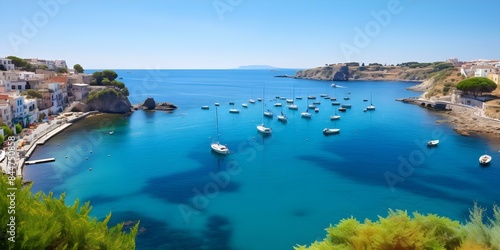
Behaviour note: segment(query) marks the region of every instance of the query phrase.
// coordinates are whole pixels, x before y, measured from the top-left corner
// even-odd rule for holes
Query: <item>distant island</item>
[[[252,70],[261,69],[267,69],[271,70],[273,69],[277,69],[279,68],[268,65],[247,65],[245,66],[241,66],[237,69],[248,69]]]

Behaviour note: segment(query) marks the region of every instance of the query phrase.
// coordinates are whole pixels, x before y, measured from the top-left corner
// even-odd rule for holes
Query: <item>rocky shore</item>
[[[489,138],[500,139],[500,120],[493,119],[482,116],[481,110],[469,107],[458,105],[448,105],[452,109],[443,113],[446,119],[444,120],[440,120],[437,122],[444,123],[450,123],[456,132],[464,136],[468,136],[479,135],[489,137]]]

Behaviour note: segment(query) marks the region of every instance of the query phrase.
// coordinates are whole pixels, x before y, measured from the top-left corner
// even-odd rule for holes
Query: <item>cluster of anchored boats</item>
[[[479,157],[479,163],[484,166],[489,165],[490,161],[491,163],[492,158],[491,156],[485,153]],[[431,140],[427,142],[427,146],[429,147],[433,147],[438,145],[440,141],[438,140]]]
[[[314,110],[314,112],[319,112],[319,108],[317,107],[321,102],[317,101],[315,96],[307,96],[307,109],[301,113],[301,117],[305,119],[309,119],[313,116],[308,110]],[[273,112],[268,109],[266,111],[264,103],[262,104],[263,114],[263,119],[262,124],[256,125],[257,131],[264,135],[268,135],[272,134],[272,128],[265,126],[264,117],[273,118],[274,116]],[[211,148],[216,152],[222,154],[227,154],[230,152],[227,146],[220,144],[219,140],[218,123],[218,109],[219,103],[215,103],[216,108],[217,126],[217,134],[218,136],[217,141],[211,144]],[[299,96],[290,99],[277,96],[274,105],[276,107],[281,107],[284,105],[279,100],[284,100],[289,110],[298,110],[298,106],[296,105],[294,100],[300,100],[303,98]],[[319,97],[329,100],[333,106],[340,106],[337,111],[343,112],[351,108],[351,104],[342,104],[335,98],[322,93]],[[340,133],[340,128],[323,128],[323,134],[326,135],[336,134]],[[281,122],[285,123],[289,120],[287,117],[282,111],[276,118]],[[248,100],[248,103],[244,103],[242,105],[243,108],[248,108],[248,104],[255,104],[256,102],[253,98]],[[375,106],[371,104],[362,111],[371,111],[375,110]],[[341,116],[336,113],[329,118],[332,120],[339,120]],[[239,113],[240,111],[234,107],[228,110],[231,113]],[[347,96],[343,98],[347,101],[350,100],[350,92]],[[208,110],[210,106],[202,106],[202,109]],[[258,98],[257,101],[262,102],[263,98]],[[229,102],[229,105],[234,106],[234,102]],[[312,104],[309,104],[309,100],[312,100]],[[365,99],[363,101],[367,102],[369,100]],[[265,91],[264,96],[265,98]]]

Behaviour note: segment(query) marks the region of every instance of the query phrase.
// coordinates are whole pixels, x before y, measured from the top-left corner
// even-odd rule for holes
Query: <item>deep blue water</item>
[[[140,103],[147,97],[174,103],[179,107],[174,113],[137,111],[128,117],[106,115],[89,118],[79,122],[38,148],[31,158],[56,157],[55,162],[26,167],[25,178],[34,181],[33,191],[53,192],[58,195],[65,191],[68,205],[76,199],[91,201],[93,215],[102,218],[112,210],[112,223],[140,220],[143,231],[137,238],[138,249],[290,249],[297,244],[308,244],[325,237],[325,228],[351,215],[361,220],[386,215],[389,208],[444,215],[464,222],[474,201],[487,208],[500,201],[497,189],[500,178],[499,148],[483,138],[458,136],[448,125],[435,123],[441,118],[439,113],[394,101],[398,98],[420,95],[406,90],[413,83],[397,82],[341,82],[342,88],[330,88],[330,82],[272,77],[279,74],[294,74],[293,70],[268,71],[264,70],[117,70],[130,90],[132,103]],[[223,157],[211,152],[210,144],[216,137],[215,102],[220,102],[219,117],[220,140],[234,153]],[[329,119],[338,107],[330,105],[331,101],[319,97],[323,92],[343,103],[349,102],[353,106],[336,122]],[[282,108],[273,107],[275,96],[292,97],[293,93],[304,98],[297,101],[298,111],[288,110],[284,99]],[[316,95],[320,110],[308,121],[299,116],[306,108],[308,95]],[[271,136],[261,137],[255,126],[263,121],[275,131]],[[478,157],[486,151],[494,157],[492,164],[484,168],[478,165]],[[322,131],[325,127],[342,129],[339,135],[323,136]],[[263,119],[263,105],[275,113],[274,119]],[[287,125],[277,121],[276,116],[282,110],[289,118]],[[441,139],[440,145],[428,149],[424,144],[431,139]],[[241,104],[260,97],[265,99],[244,109]],[[370,94],[376,111],[362,112],[369,103]],[[229,114],[229,108],[239,108],[240,114]],[[202,105],[209,105],[211,110],[201,110]],[[350,91],[351,101],[344,100]]]

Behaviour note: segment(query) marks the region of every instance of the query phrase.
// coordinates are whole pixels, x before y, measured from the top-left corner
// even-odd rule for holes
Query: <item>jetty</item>
[[[29,165],[43,163],[47,162],[51,162],[55,161],[55,158],[47,158],[45,159],[33,160],[29,161],[25,161],[24,164]]]
[[[439,110],[449,110],[448,106],[448,102],[442,101],[434,101],[418,98],[402,98],[400,99],[396,99],[396,101],[401,101],[401,102],[413,104],[428,108],[431,108]]]

